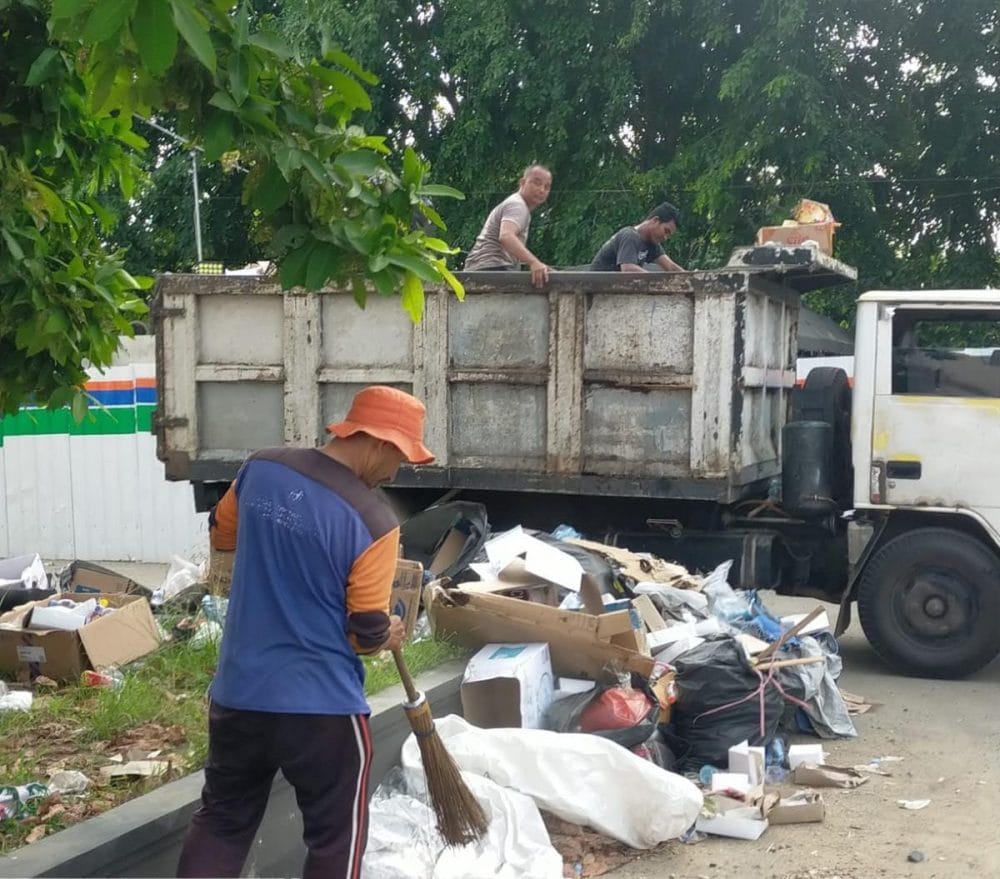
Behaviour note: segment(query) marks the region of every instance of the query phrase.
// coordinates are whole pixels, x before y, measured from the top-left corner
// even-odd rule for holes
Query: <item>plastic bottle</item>
[[[715,773],[719,772],[720,770],[713,766],[705,764],[699,771],[698,776],[701,783],[706,786],[709,786]]]
[[[47,786],[36,781],[25,785],[0,787],[0,819],[21,818],[27,814],[27,805],[29,801],[46,796],[48,792]]]
[[[82,685],[88,687],[103,687],[115,689],[120,689],[124,683],[124,675],[117,669],[112,667],[99,671],[95,671],[87,670],[82,673],[81,680]]]
[[[768,745],[766,749],[766,756],[765,783],[773,785],[781,784],[786,778],[789,772],[785,768],[787,761],[785,740],[780,735],[776,735]]]

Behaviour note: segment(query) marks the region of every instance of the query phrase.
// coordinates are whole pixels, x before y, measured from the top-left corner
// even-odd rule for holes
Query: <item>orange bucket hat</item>
[[[365,388],[356,394],[346,417],[342,422],[328,424],[327,431],[340,438],[345,438],[358,433],[364,433],[390,443],[398,448],[411,464],[431,464],[436,458],[423,444],[423,432],[426,408],[421,401],[409,394],[391,387],[377,385]]]

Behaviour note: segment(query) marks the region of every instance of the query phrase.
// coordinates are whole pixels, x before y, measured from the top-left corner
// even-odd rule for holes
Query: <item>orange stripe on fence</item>
[[[86,383],[85,389],[95,391],[120,390],[131,390],[135,385],[132,380],[91,380]]]

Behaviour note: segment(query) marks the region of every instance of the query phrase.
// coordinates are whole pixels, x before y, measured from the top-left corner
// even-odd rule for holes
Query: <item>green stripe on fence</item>
[[[93,406],[80,424],[76,424],[68,408],[55,410],[37,409],[23,409],[15,415],[0,419],[0,448],[3,444],[4,437],[42,435],[121,435],[139,432],[148,433],[151,429],[152,414],[156,405],[142,404],[136,406],[106,407]]]

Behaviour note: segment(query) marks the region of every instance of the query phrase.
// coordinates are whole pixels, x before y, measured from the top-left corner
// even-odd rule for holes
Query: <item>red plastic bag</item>
[[[646,719],[653,706],[652,700],[641,690],[629,688],[611,688],[602,692],[588,704],[581,714],[579,720],[579,729],[583,732],[629,729],[638,725]]]

